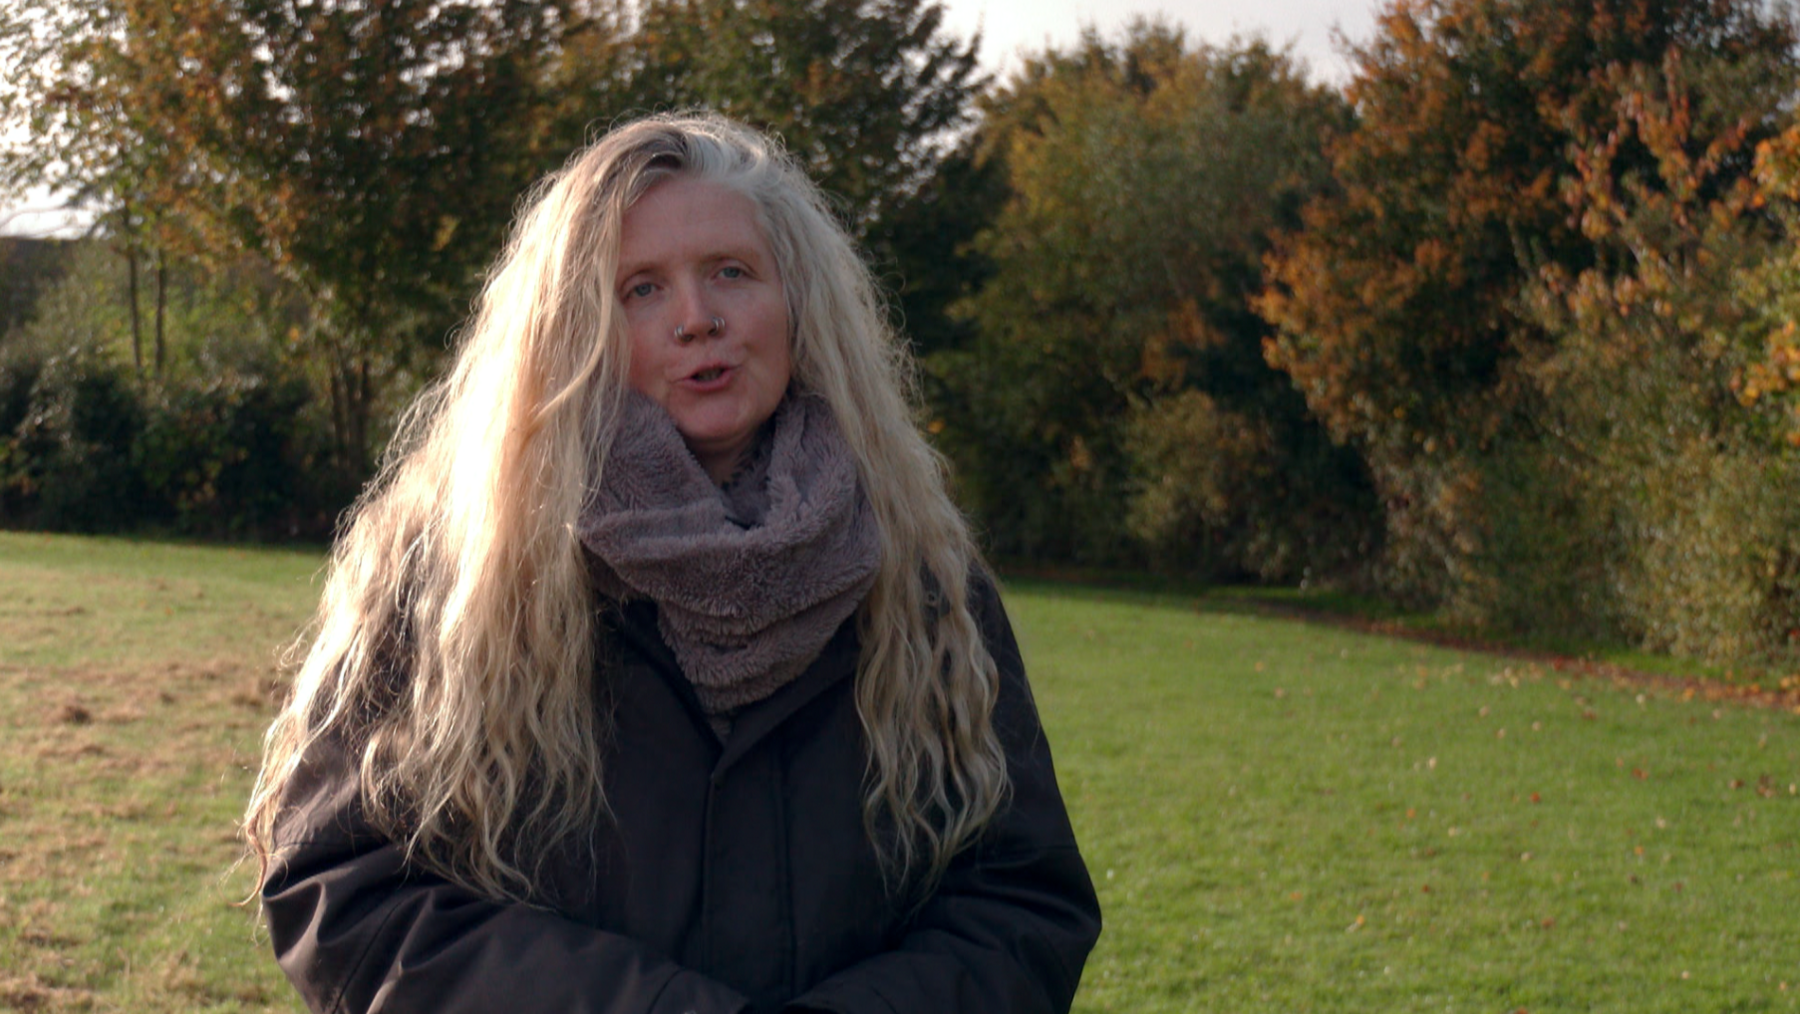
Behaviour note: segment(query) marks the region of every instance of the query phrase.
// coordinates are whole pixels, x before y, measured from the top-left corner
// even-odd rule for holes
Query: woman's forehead
[[[694,177],[676,176],[654,184],[625,211],[622,222],[619,270],[624,273],[671,262],[730,256],[772,261],[773,255],[756,202],[737,189],[716,181]]]

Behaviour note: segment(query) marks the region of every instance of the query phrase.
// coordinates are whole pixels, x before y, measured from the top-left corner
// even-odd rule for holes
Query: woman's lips
[[[729,383],[736,369],[724,363],[710,363],[691,373],[680,382],[683,387],[702,393],[723,388]]]

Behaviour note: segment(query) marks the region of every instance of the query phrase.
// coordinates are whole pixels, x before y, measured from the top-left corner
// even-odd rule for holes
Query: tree
[[[386,376],[431,352],[466,310],[478,272],[494,253],[517,196],[550,157],[546,85],[554,79],[565,42],[603,23],[578,0],[83,0],[54,44],[38,47],[51,71],[33,87],[48,111],[33,122],[33,138],[83,155],[57,163],[64,178],[105,190],[116,206],[130,200],[183,229],[196,250],[246,250],[268,259],[304,289],[316,309],[309,335],[325,362],[339,460],[347,477],[360,477],[376,442],[371,427]],[[16,26],[59,6],[46,0],[14,16]]]
[[[1800,124],[1759,144],[1753,203],[1778,219],[1785,240],[1766,247],[1760,260],[1737,275],[1737,301],[1750,310],[1744,328],[1748,358],[1730,384],[1742,407],[1754,412],[1763,423],[1765,436],[1800,449]]]
[[[14,142],[0,149],[0,193],[15,197],[33,186],[64,194],[71,205],[97,212],[93,231],[107,236],[113,249],[126,262],[129,281],[128,307],[135,369],[141,379],[144,373],[141,277],[148,262],[156,266],[154,365],[159,376],[165,356],[163,337],[164,298],[170,247],[184,245],[170,218],[158,211],[170,175],[181,172],[182,158],[132,95],[136,69],[121,59],[119,13],[104,0],[77,0],[66,4],[22,4],[0,13],[0,62],[16,69],[0,82],[0,123],[12,127]]]
[[[1249,308],[1271,232],[1295,224],[1294,212],[1324,180],[1324,135],[1345,124],[1345,107],[1330,91],[1310,84],[1288,56],[1257,41],[1220,49],[1189,46],[1178,30],[1139,21],[1115,44],[1089,33],[1075,49],[1035,57],[984,106],[979,151],[1005,174],[1012,196],[976,247],[993,264],[993,275],[962,307],[980,333],[970,350],[934,357],[947,443],[958,458],[966,495],[1006,553],[1097,562],[1134,560],[1147,546],[1165,564],[1212,573],[1298,578],[1309,567],[1341,567],[1355,555],[1371,506],[1354,457],[1331,447],[1287,382],[1261,360],[1267,327]]]
[[[839,200],[847,223],[860,236],[906,195],[916,192],[931,179],[943,154],[941,145],[970,119],[970,102],[980,84],[973,42],[963,43],[940,32],[944,7],[930,0],[653,0],[642,7],[633,41],[633,94],[643,105],[661,108],[703,105],[779,135],[820,186]]]
[[[1739,663],[1792,652],[1800,582],[1800,454],[1770,437],[1770,420],[1734,394],[1759,353],[1756,322],[1780,304],[1746,285],[1793,242],[1792,221],[1773,204],[1767,177],[1746,172],[1758,136],[1788,118],[1779,82],[1793,75],[1792,57],[1780,53],[1699,67],[1672,51],[1659,67],[1615,68],[1619,101],[1613,121],[1582,128],[1565,194],[1597,256],[1579,273],[1546,264],[1525,287],[1519,306],[1552,340],[1520,355],[1520,368],[1533,393],[1532,433],[1495,449],[1482,464],[1488,511],[1480,563],[1495,579],[1494,612],[1514,626],[1621,637],[1651,648]],[[1632,146],[1649,155],[1648,165],[1620,172],[1614,158]]]
[[[1389,587],[1440,603],[1486,594],[1478,566],[1482,531],[1482,455],[1512,440],[1531,440],[1540,391],[1525,363],[1558,340],[1520,302],[1523,287],[1543,266],[1578,275],[1615,254],[1598,246],[1583,222],[1582,163],[1617,126],[1644,73],[1656,74],[1675,53],[1698,79],[1733,83],[1711,121],[1695,121],[1687,142],[1696,153],[1729,138],[1724,160],[1704,185],[1729,187],[1749,169],[1749,154],[1792,85],[1793,30],[1785,15],[1750,0],[1395,0],[1381,13],[1376,38],[1353,52],[1358,68],[1348,91],[1359,123],[1330,150],[1335,185],[1305,210],[1302,228],[1283,239],[1270,262],[1273,285],[1257,306],[1280,330],[1266,351],[1270,362],[1290,375],[1317,416],[1366,455],[1388,508]],[[1604,177],[1657,186],[1659,156],[1648,138],[1626,129],[1606,155]]]
[[[41,294],[30,322],[8,334],[0,350],[0,522],[38,527],[129,530],[148,524],[194,534],[325,535],[337,510],[320,457],[312,400],[279,336],[287,331],[285,287],[258,262],[247,260],[201,277],[173,268],[168,279],[166,363],[162,375],[149,380],[134,369],[131,357],[127,267],[101,239],[68,243],[68,271]]]

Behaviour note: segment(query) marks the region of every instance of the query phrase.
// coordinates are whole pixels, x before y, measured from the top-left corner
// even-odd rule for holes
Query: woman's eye
[[[645,282],[641,282],[627,289],[627,295],[630,297],[642,298],[648,296],[654,292],[655,288],[653,283]]]
[[[745,273],[743,268],[735,265],[728,265],[721,268],[720,272],[721,276],[728,279],[736,279],[744,277]]]

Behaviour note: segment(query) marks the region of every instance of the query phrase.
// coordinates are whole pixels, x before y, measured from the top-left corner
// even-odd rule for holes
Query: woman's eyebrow
[[[711,265],[728,260],[737,261],[749,266],[760,272],[765,271],[773,257],[759,256],[753,247],[721,246],[714,251],[691,258],[672,258],[677,261],[685,261],[702,265]],[[616,276],[619,283],[645,271],[667,270],[670,265],[666,262],[671,259],[652,257],[629,261],[621,261]]]

